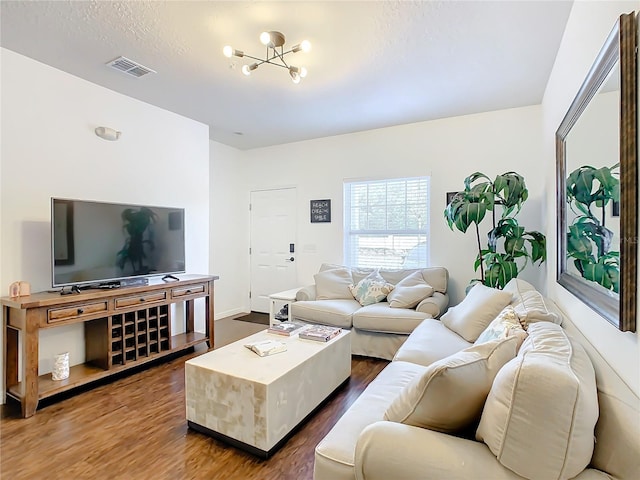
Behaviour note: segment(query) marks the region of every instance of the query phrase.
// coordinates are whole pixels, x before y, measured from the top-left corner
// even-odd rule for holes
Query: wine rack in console
[[[76,294],[62,296],[54,293],[38,293],[23,297],[2,297],[5,340],[4,376],[7,395],[21,401],[23,417],[34,415],[39,400],[162,357],[174,353],[182,351],[204,342],[213,349],[214,282],[218,276],[184,276],[175,282],[167,283],[157,280],[146,286],[104,290],[89,290]],[[50,374],[38,375],[38,338],[40,329],[52,328],[81,322],[84,327],[85,351],[85,363],[71,367],[69,378],[61,381],[53,381]],[[194,331],[194,303],[196,299],[205,299],[205,333]],[[172,304],[184,303],[184,333],[172,332]],[[17,361],[22,351],[22,362]]]

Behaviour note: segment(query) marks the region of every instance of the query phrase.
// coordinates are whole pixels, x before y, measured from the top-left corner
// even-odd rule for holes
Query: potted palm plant
[[[546,237],[538,231],[528,231],[520,225],[516,217],[528,196],[528,191],[523,177],[515,172],[508,172],[497,176],[493,181],[486,175],[480,172],[476,172],[464,179],[464,190],[456,194],[445,209],[444,216],[450,228],[465,233],[471,225],[475,226],[478,253],[474,265],[474,271],[480,270],[480,278],[472,280],[472,285],[478,281],[488,286],[501,289],[524,269],[529,261],[543,263],[546,259]],[[491,227],[484,245],[481,238],[479,225],[486,217],[490,212]],[[502,210],[498,217],[498,209]]]
[[[567,257],[572,258],[575,266],[582,277],[615,292],[619,292],[620,268],[620,252],[612,249],[613,231],[606,227],[606,206],[611,202],[618,202],[620,194],[618,163],[613,166],[597,168],[590,166],[582,166],[571,172],[566,181],[567,202],[575,216],[567,232]]]

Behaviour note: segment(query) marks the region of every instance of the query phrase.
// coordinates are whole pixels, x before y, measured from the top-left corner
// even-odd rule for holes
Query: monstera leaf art
[[[620,271],[620,252],[612,250],[613,231],[606,227],[606,207],[610,202],[619,201],[620,191],[618,164],[613,166],[597,168],[590,166],[582,166],[570,173],[566,183],[567,201],[576,217],[568,227],[567,236],[567,256],[573,259],[574,266],[583,278],[596,283],[609,290],[619,293]]]

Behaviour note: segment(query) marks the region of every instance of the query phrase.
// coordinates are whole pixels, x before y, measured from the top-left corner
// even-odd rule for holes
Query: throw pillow
[[[396,284],[393,290],[389,293],[387,297],[390,307],[397,308],[415,308],[423,299],[432,295],[434,291],[432,286],[426,283],[420,271],[416,271],[406,277]]]
[[[316,287],[316,299],[320,300],[335,299],[349,299],[353,298],[348,287],[353,283],[350,270],[346,268],[334,268],[336,269],[327,270],[320,272],[314,276]]]
[[[469,342],[475,342],[478,337],[489,324],[501,311],[506,306],[511,302],[512,297],[511,293],[488,287],[478,282],[469,292],[462,302],[454,307],[450,308],[446,313],[442,315],[441,320],[446,327],[455,332]]]
[[[407,384],[385,412],[384,419],[447,433],[459,431],[480,418],[485,401],[497,372],[516,355],[517,337],[502,339],[473,346],[433,363],[420,375]]]
[[[474,343],[476,345],[490,341],[507,338],[513,336],[518,339],[518,343],[517,348],[519,349],[522,343],[526,339],[527,334],[519,320],[512,306],[508,304],[480,335]]]
[[[369,305],[383,301],[393,289],[393,285],[386,282],[379,273],[378,271],[374,271],[354,285],[349,286],[350,291],[354,298],[363,306]]]
[[[561,479],[574,478],[590,463],[594,448],[594,431],[598,415],[598,398],[594,368],[587,354],[581,345],[571,340],[560,326],[549,322],[538,322],[530,325],[527,339],[523,344],[517,357],[507,363],[496,376],[487,399],[475,437],[486,444],[502,465],[525,478],[548,478]]]

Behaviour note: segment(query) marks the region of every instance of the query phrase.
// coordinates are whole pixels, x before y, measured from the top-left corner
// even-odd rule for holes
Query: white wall
[[[477,254],[475,234],[469,231],[465,234],[449,230],[443,216],[446,191],[463,190],[463,178],[479,169],[491,177],[514,169],[525,177],[530,194],[519,219],[527,229],[544,230],[540,212],[543,201],[544,171],[539,167],[542,156],[541,111],[539,106],[533,106],[399,126],[242,152],[240,162],[244,169],[247,203],[250,190],[294,186],[298,188],[297,262],[298,284],[309,284],[322,262],[342,263],[343,259],[343,180],[348,179],[384,178],[431,175],[431,265],[448,267],[451,278],[450,291],[453,303],[459,302],[469,281],[474,278],[473,263]],[[309,203],[310,199],[332,199],[332,222],[311,224],[309,218]],[[524,277],[539,285],[543,269],[536,267],[525,272]],[[243,214],[245,225],[249,222],[248,211]],[[249,239],[245,238],[242,249],[248,249]],[[488,226],[481,234],[485,239]]]
[[[548,219],[556,219],[555,191],[555,150],[554,135],[600,49],[619,15],[640,8],[640,2],[585,2],[579,1],[574,3],[556,61],[543,99],[544,161],[546,168],[546,200],[543,211]],[[556,282],[555,220],[547,223],[546,233],[548,239],[547,292],[572,319],[585,336],[595,346],[621,377],[636,393],[640,392],[640,360],[639,333],[622,333],[576,298]]]
[[[246,219],[249,201],[246,192],[246,183],[241,151],[216,142],[210,141],[210,197],[211,201],[210,234],[211,255],[210,260],[210,271],[220,276],[215,287],[215,318],[218,319],[249,311],[248,286],[249,281],[248,268],[248,243],[249,231]]]
[[[1,217],[0,290],[5,296],[11,281],[22,280],[31,282],[33,292],[51,288],[50,249],[50,196],[125,203],[183,207],[186,211],[186,269],[188,273],[209,273],[209,151],[208,126],[130,98],[37,62],[8,50],[1,49],[2,122],[0,210]],[[84,361],[83,329],[81,325],[42,331],[40,337],[40,374],[50,371],[53,354],[69,350],[72,365]],[[97,137],[93,131],[96,126],[108,126],[124,132],[118,142],[110,142]],[[205,331],[202,320],[195,328]]]

